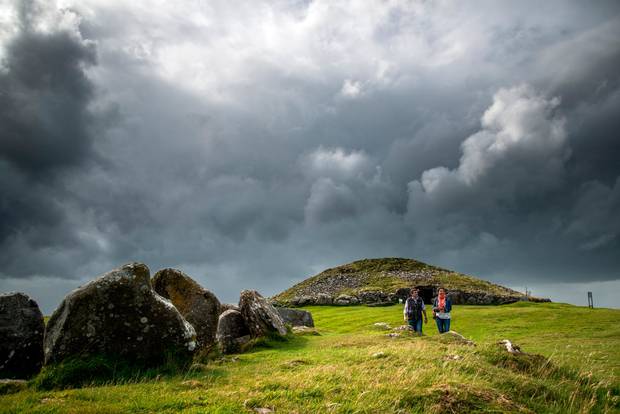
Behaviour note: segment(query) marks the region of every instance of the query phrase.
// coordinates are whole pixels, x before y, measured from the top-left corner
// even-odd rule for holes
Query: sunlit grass
[[[269,342],[246,353],[214,360],[193,370],[134,380],[130,382],[54,391],[38,391],[33,388],[0,398],[0,412],[63,412],[88,413],[143,412],[230,413],[251,412],[254,408],[267,407],[279,412],[315,413],[506,412],[616,412],[620,408],[619,381],[620,311],[581,308],[568,305],[521,303],[498,307],[454,306],[452,328],[477,342],[477,346],[466,346],[437,335],[431,319],[425,327],[426,336],[419,338],[408,336],[389,338],[372,324],[385,321],[395,327],[401,324],[402,310],[397,306],[383,308],[357,307],[310,307],[320,336],[302,336],[283,342]],[[519,344],[526,352],[539,353],[549,358],[514,359],[497,348],[494,342],[507,337]]]

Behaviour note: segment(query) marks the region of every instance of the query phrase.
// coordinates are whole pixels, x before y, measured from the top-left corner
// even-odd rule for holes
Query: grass
[[[503,306],[455,306],[453,313],[453,328],[476,342],[477,346],[464,345],[445,336],[439,336],[431,324],[425,326],[426,336],[419,338],[406,335],[396,338],[385,337],[386,332],[373,327],[374,322],[386,322],[393,326],[401,325],[402,311],[399,306],[379,308],[310,306],[320,336],[298,336],[285,341],[265,340],[246,353],[215,359],[189,370],[117,380],[74,389],[43,390],[36,387],[36,381],[26,390],[0,397],[0,413],[32,412],[37,413],[150,413],[244,413],[263,407],[286,413],[435,413],[485,412],[560,413],[619,412],[620,405],[620,310],[590,309],[560,304],[517,303]],[[518,344],[527,352],[541,354],[516,358],[501,351],[494,342],[505,337]]]

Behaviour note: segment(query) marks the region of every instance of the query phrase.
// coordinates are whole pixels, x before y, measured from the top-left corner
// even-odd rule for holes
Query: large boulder
[[[220,349],[224,353],[232,353],[241,351],[241,346],[250,340],[250,332],[240,312],[234,309],[230,309],[223,312],[219,317],[216,339]]]
[[[167,354],[173,354],[179,358],[190,357],[196,346],[196,334],[194,329],[183,317],[171,302],[159,295],[152,289],[148,267],[140,263],[132,263],[111,271],[101,276],[67,295],[51,317],[48,323],[44,341],[45,363],[56,363],[70,357],[81,357],[89,355],[106,355],[117,358],[122,358],[146,364],[156,364],[162,362]]]
[[[314,324],[312,316],[310,312],[304,310],[281,307],[275,308],[285,324],[289,324],[292,326],[301,326],[314,327]]]
[[[239,304],[240,311],[248,327],[252,337],[258,337],[273,333],[284,335],[288,332],[281,318],[276,310],[268,300],[255,291],[245,290],[241,292]]]
[[[159,271],[154,275],[152,282],[154,290],[160,295],[170,300],[187,321],[193,326],[196,331],[198,347],[203,348],[207,348],[215,344],[215,338],[220,310],[221,303],[214,294],[200,286],[199,284],[187,275],[176,269],[167,268]]]
[[[39,372],[43,361],[43,339],[45,327],[42,314],[36,302],[23,293],[0,294],[0,378],[9,378],[13,379],[28,378]]]

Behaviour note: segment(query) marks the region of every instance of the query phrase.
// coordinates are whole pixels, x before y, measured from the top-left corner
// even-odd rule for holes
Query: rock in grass
[[[451,330],[447,332],[440,335],[436,337],[435,336],[436,340],[447,343],[453,343],[461,345],[465,345],[476,346],[475,342],[471,340],[466,338],[462,335],[455,331]]]
[[[224,353],[232,353],[239,352],[242,346],[250,340],[250,332],[240,312],[234,309],[230,309],[222,313],[219,317],[216,339],[220,350]]]
[[[181,359],[189,358],[196,347],[196,334],[194,329],[183,317],[171,302],[157,294],[152,288],[147,265],[139,263],[132,263],[111,271],[101,276],[67,295],[51,317],[48,323],[44,342],[45,360],[46,364],[59,362],[70,357],[82,357],[92,355],[103,355],[125,359],[147,365],[161,363],[171,354]]]
[[[519,346],[515,344],[513,344],[510,340],[506,339],[502,340],[497,343],[502,346],[506,351],[512,354],[521,354],[522,352]]]
[[[0,295],[0,378],[28,378],[40,371],[43,361],[43,339],[45,327],[42,314],[36,302],[23,293],[9,293]]]
[[[169,299],[186,320],[194,327],[197,337],[197,344],[199,348],[208,348],[215,344],[217,327],[221,304],[214,294],[201,286],[186,274],[176,269],[168,268],[159,271],[155,274],[152,280],[152,284],[155,291],[164,298]]]
[[[275,308],[282,319],[284,323],[289,324],[292,326],[301,326],[314,327],[314,322],[312,316],[310,312],[304,310],[281,307],[277,307],[279,308]]]
[[[21,379],[0,379],[0,395],[17,393],[18,392],[26,389],[28,385],[28,381]]]
[[[320,336],[320,334],[315,328],[304,326],[293,326],[292,328],[292,332],[297,335],[303,336],[306,335],[316,336]]]
[[[285,326],[281,318],[276,310],[268,300],[255,291],[245,290],[241,292],[239,304],[240,311],[248,327],[252,337],[258,337],[273,334],[286,335],[287,331]]]

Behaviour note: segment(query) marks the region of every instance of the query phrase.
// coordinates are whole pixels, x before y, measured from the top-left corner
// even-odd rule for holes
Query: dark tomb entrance
[[[433,299],[435,295],[435,290],[433,286],[422,286],[418,287],[418,294],[423,300],[425,304],[431,304]]]

